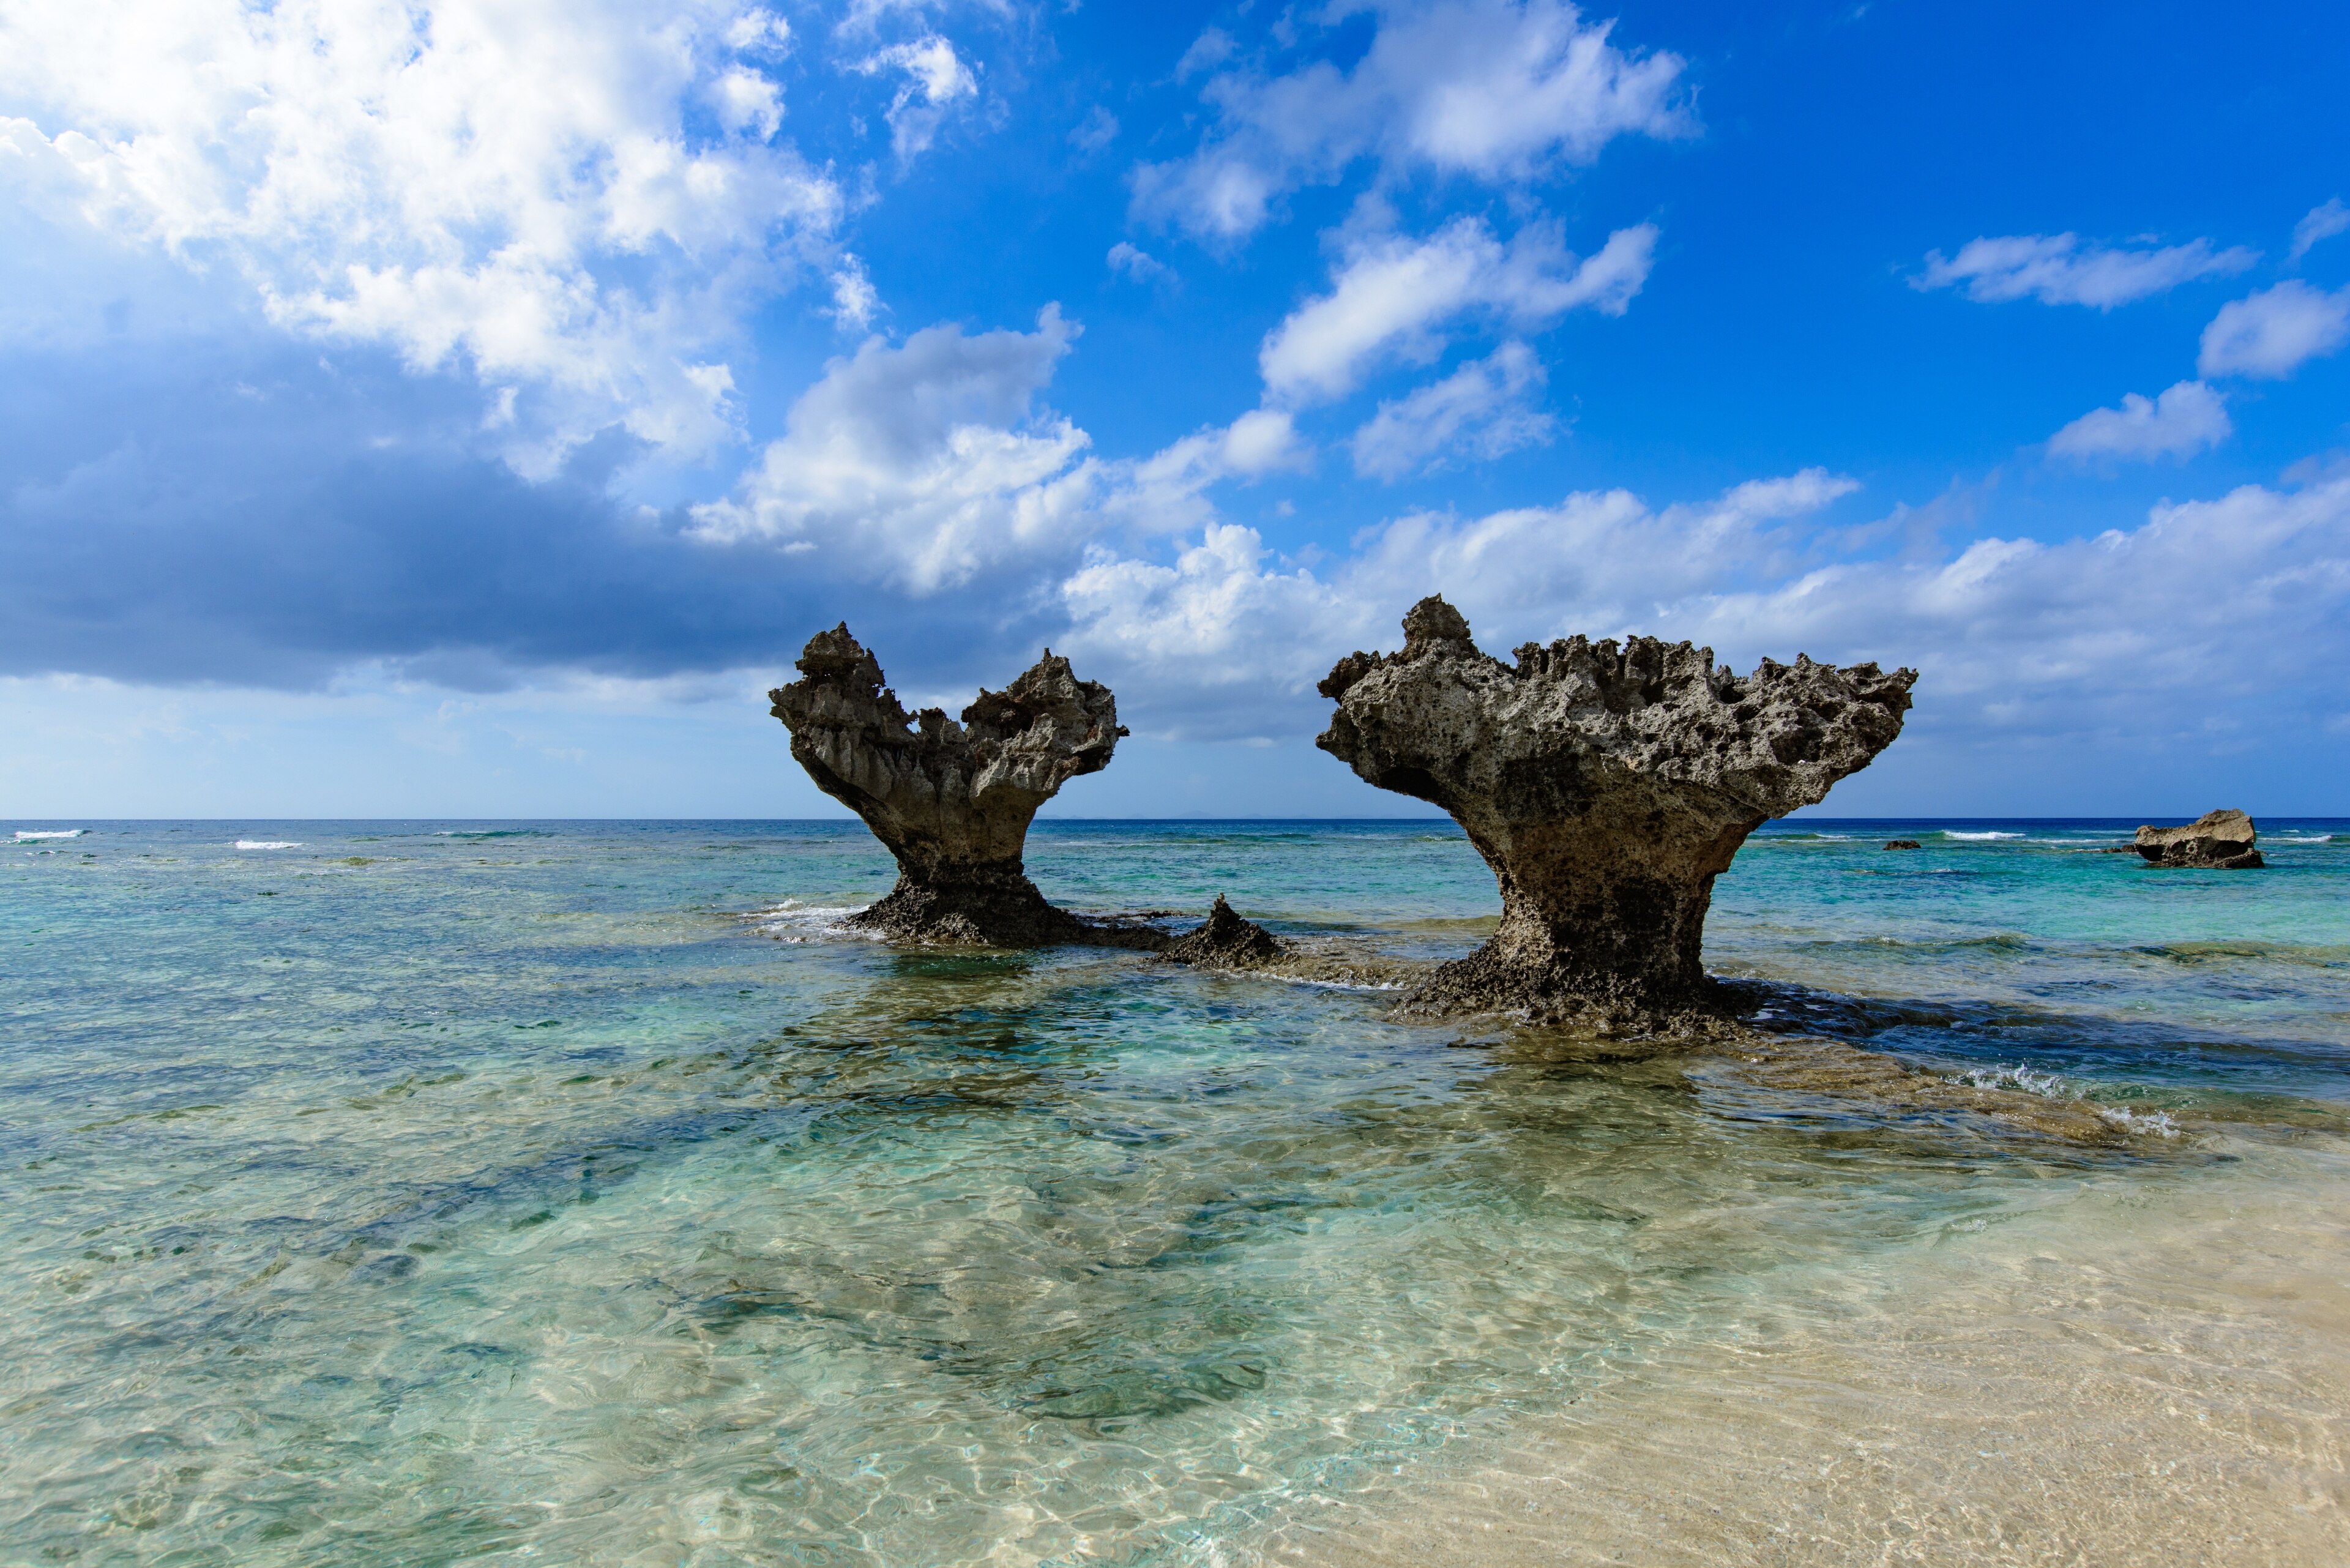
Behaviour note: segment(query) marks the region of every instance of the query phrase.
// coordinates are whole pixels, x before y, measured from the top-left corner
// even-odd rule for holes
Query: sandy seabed
[[[2323,1564],[2350,1562],[2350,1167],[2336,1151],[2264,1152],[2204,1193],[2152,1202],[2124,1193],[1935,1240],[1905,1280],[1823,1280],[1814,1299],[1760,1312],[1735,1333],[1609,1373],[1565,1413],[1519,1416],[1503,1432],[1345,1498],[1308,1500],[1242,1553],[1284,1564]]]

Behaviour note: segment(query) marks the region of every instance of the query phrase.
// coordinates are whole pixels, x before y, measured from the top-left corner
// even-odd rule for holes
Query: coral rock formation
[[[1206,922],[1167,946],[1159,956],[1173,961],[1207,967],[1241,970],[1262,968],[1290,955],[1288,944],[1236,913],[1220,894]]]
[[[2256,848],[2256,829],[2252,819],[2241,810],[2221,809],[2210,812],[2190,824],[2167,829],[2144,825],[2137,830],[2133,848],[2149,863],[2163,867],[2261,868],[2266,862]]]
[[[843,625],[810,639],[796,664],[802,679],[770,692],[774,713],[792,732],[791,753],[823,791],[854,810],[895,857],[901,874],[892,893],[848,923],[918,941],[1014,946],[1073,942],[1155,948],[1166,938],[1148,929],[1088,922],[1050,905],[1024,874],[1024,837],[1035,811],[1068,780],[1106,767],[1119,736],[1113,694],[1099,683],[1075,680],[1067,660],[1049,652],[1002,693],[983,691],[956,723],[936,708],[908,715],[872,656]]]
[[[1823,799],[1833,784],[1866,764],[1899,734],[1915,671],[1766,661],[1744,678],[1713,665],[1711,650],[1645,638],[1593,643],[1582,637],[1517,649],[1514,668],[1479,651],[1460,612],[1431,596],[1407,614],[1400,654],[1349,654],[1319,687],[1338,707],[1318,743],[1374,784],[1438,805],[1458,820],[1497,876],[1503,907],[1500,928],[1474,955],[1441,966],[1403,1002],[1408,1011],[1523,1011],[1539,1019],[1582,1015],[1628,1022],[1705,1009],[1714,1002],[1700,954],[1712,885],[1747,836],[1765,820]]]

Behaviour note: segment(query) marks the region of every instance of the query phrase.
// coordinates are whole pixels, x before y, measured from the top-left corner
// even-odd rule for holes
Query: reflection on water
[[[847,1563],[1431,1559],[1430,1520],[1538,1552],[1633,1541],[1669,1498],[1675,1539],[1755,1555],[1812,1516],[1865,1545],[1975,1485],[1913,1543],[1975,1542],[1949,1519],[2025,1521],[2023,1481],[1958,1452],[1989,1421],[2078,1459],[2121,1433],[2199,1498],[2255,1475],[2218,1519],[2246,1541],[2337,1542],[2339,1299],[2277,1303],[2342,1275],[2340,1076],[2350,985],[2340,895],[2350,856],[2325,840],[2280,847],[2275,876],[2164,879],[2075,848],[2095,832],[1939,842],[1881,876],[1877,837],[1758,840],[1721,886],[1712,961],[1768,990],[1771,1038],[1692,1055],[1485,1025],[1393,1023],[1378,992],[1191,973],[1130,953],[914,954],[829,931],[889,878],[862,832],[805,826],[120,825],[17,849],[0,925],[15,961],[1,1081],[0,1536],[25,1561],[307,1563],[496,1561]],[[1456,834],[1409,826],[1050,825],[1032,847],[1047,892],[1087,909],[1201,908],[1218,891],[1279,928],[1420,961],[1463,950],[1492,911],[1492,884]],[[2149,1415],[2167,1322],[2205,1376],[2191,1443]],[[2086,1515],[2048,1540],[2124,1540]],[[1712,1489],[1741,1497],[1731,1529],[1699,1506]],[[2157,1486],[2082,1497],[2178,1501]]]

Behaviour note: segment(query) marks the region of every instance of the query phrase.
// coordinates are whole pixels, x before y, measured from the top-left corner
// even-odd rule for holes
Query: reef
[[[1459,822],[1497,877],[1503,909],[1495,934],[1472,955],[1440,966],[1401,1002],[1409,1012],[1518,1012],[1538,1020],[1669,1030],[1673,1019],[1717,1015],[1732,1004],[1709,981],[1701,961],[1702,929],[1714,881],[1754,827],[1825,797],[1833,784],[1865,766],[1900,733],[1915,671],[1764,660],[1746,677],[1714,666],[1711,649],[1645,638],[1592,642],[1583,637],[1518,648],[1513,667],[1480,651],[1461,614],[1434,596],[1406,614],[1402,652],[1349,654],[1318,688],[1338,706],[1318,743],[1372,784],[1439,805]]]
[[[2252,818],[2239,809],[2220,809],[2209,812],[2190,824],[2168,829],[2141,825],[2131,846],[2150,864],[2158,867],[2239,869],[2264,867],[2265,861],[2256,847],[2256,829]]]
[[[771,691],[772,711],[791,732],[791,752],[820,789],[855,812],[895,857],[900,874],[892,892],[847,923],[897,939],[929,943],[1024,947],[1074,943],[1154,949],[1166,945],[1166,934],[1147,927],[1085,919],[1049,904],[1024,874],[1024,838],[1036,810],[1070,780],[1107,767],[1120,735],[1113,694],[1105,685],[1076,680],[1068,660],[1049,651],[1001,693],[983,690],[956,723],[936,707],[908,715],[875,660],[843,625],[811,638],[796,663],[801,679]]]
[[[1883,846],[1884,850],[1917,850],[1922,847],[1919,840],[1904,838],[1887,841]]]
[[[1291,947],[1260,926],[1238,915],[1222,895],[1217,896],[1207,921],[1163,949],[1159,956],[1171,961],[1212,968],[1241,970],[1263,969],[1292,956]]]

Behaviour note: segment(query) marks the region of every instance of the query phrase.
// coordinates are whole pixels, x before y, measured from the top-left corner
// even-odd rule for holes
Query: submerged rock
[[[1883,846],[1884,850],[1917,850],[1923,847],[1918,840],[1904,838],[1887,841]]]
[[[1222,895],[1217,896],[1207,921],[1166,946],[1159,956],[1173,961],[1207,967],[1244,970],[1262,968],[1290,957],[1290,946],[1265,929],[1236,913]]]
[[[2163,867],[2261,868],[2266,864],[2256,847],[2256,831],[2253,820],[2241,810],[2221,809],[2210,812],[2190,824],[2168,829],[2142,825],[2137,831],[2133,846],[2148,863]]]
[[[1024,874],[1024,836],[1036,810],[1067,781],[1107,766],[1120,735],[1112,692],[1100,683],[1076,680],[1066,659],[1049,652],[1001,693],[983,690],[957,723],[935,708],[907,714],[873,657],[843,625],[810,639],[796,664],[802,679],[771,691],[772,711],[792,732],[791,753],[819,787],[857,813],[898,861],[899,879],[890,894],[847,923],[913,941],[1024,947],[1072,942],[1157,949],[1167,938],[1147,928],[1087,921],[1049,904]]]
[[[1866,764],[1900,733],[1915,671],[1766,661],[1744,678],[1713,665],[1711,650],[1645,638],[1593,643],[1582,637],[1518,649],[1512,667],[1477,649],[1465,619],[1440,597],[1429,597],[1407,614],[1400,654],[1351,653],[1319,687],[1338,707],[1318,743],[1373,784],[1440,805],[1459,822],[1496,874],[1503,904],[1500,928],[1474,955],[1441,966],[1404,1001],[1408,1011],[1524,1011],[1540,1019],[1588,1015],[1645,1026],[1659,1015],[1709,1010],[1714,1000],[1701,964],[1702,928],[1714,880],[1755,826],[1825,797],[1833,784]]]

